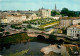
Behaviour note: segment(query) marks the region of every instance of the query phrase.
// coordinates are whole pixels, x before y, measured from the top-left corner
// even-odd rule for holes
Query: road
[[[46,34],[51,34],[48,32],[39,30],[29,29],[28,28],[27,33],[35,33]]]
[[[56,36],[67,38],[72,40],[76,40],[78,39],[71,37],[73,36],[69,36],[64,34],[53,34]]]
[[[10,25],[7,25],[7,27],[4,27],[5,31],[10,32],[10,34],[13,34],[21,32],[19,31],[14,30],[8,28],[10,28]]]

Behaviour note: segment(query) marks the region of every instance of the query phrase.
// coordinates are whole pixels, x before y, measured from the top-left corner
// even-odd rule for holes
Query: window
[[[79,34],[79,31],[78,32]]]
[[[72,30],[71,31],[72,33]]]
[[[74,33],[73,34],[74,36]]]
[[[77,34],[77,37],[79,37],[79,34]]]

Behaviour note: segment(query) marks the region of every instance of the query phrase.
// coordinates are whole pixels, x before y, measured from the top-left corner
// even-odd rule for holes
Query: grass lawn
[[[52,22],[47,24],[45,24],[38,27],[43,28],[54,25],[59,24],[59,21],[54,21],[56,22]]]
[[[3,44],[9,44],[7,43],[12,44],[23,42],[27,42],[28,40],[35,41],[36,39],[37,38],[30,37],[26,34],[28,33],[20,33],[18,34],[17,34],[5,37],[1,38],[0,39],[0,43],[3,42]]]
[[[7,55],[10,56],[25,56],[23,55],[29,51],[29,49],[27,50],[28,49],[24,50],[20,51],[22,52],[17,52],[13,54]]]

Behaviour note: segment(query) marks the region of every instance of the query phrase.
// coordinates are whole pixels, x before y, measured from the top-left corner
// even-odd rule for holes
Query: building
[[[51,17],[51,10],[50,9],[46,9],[42,7],[43,8],[39,9],[39,15],[38,13],[39,16],[44,18],[49,17]]]
[[[57,9],[56,3],[55,6],[53,10],[53,11],[57,11],[55,12],[59,13],[61,12]]]
[[[7,21],[9,23],[20,23],[24,21],[26,21],[26,16],[24,15],[19,15],[14,14],[10,15],[6,15]]]
[[[1,18],[0,21],[1,24],[5,24],[8,23],[7,18]]]
[[[70,26],[67,30],[67,35],[69,36],[76,37],[76,38],[80,37],[80,25],[74,25]]]
[[[73,25],[76,24],[80,23],[80,16],[79,18],[75,19],[77,18],[73,18],[72,23]]]
[[[26,15],[15,12],[16,13],[11,12],[13,13],[2,12],[1,14],[0,12],[0,23],[4,24],[5,23],[20,23],[24,21],[26,21]]]
[[[0,13],[0,22],[1,24],[5,24],[8,23],[7,20],[6,15],[8,14],[6,13]]]
[[[50,17],[57,20],[59,20],[60,17]]]
[[[40,19],[41,17],[38,16],[34,13],[32,14],[28,17],[28,20]]]
[[[60,19],[60,26],[61,28],[66,27],[64,28],[68,27],[72,24],[70,19]]]
[[[37,17],[41,17],[46,18],[47,17],[51,17],[51,10],[50,9],[46,9],[42,7],[42,8],[36,11],[28,10],[30,11],[22,11],[19,13],[24,14],[31,15],[32,14],[36,14]]]
[[[22,23],[24,21],[37,19],[40,19],[42,17],[37,16],[35,12],[34,14],[32,11],[29,11],[25,12],[19,12],[21,13],[17,12],[13,12],[7,13],[8,12],[4,13],[0,13],[0,23],[12,23],[10,24],[17,23]]]
[[[28,12],[26,13],[22,13],[20,14],[25,14],[26,16],[26,20],[31,20],[38,19],[42,18],[38,16],[34,13],[32,12]]]
[[[66,28],[72,25],[80,23],[80,17],[64,17],[60,18],[60,27],[65,27]]]

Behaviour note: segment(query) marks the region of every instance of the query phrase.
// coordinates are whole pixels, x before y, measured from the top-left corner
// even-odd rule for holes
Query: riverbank
[[[2,39],[0,43],[1,43],[0,49],[2,53],[4,50],[4,53],[1,55],[5,55],[3,54],[8,55],[6,53],[10,54],[10,50],[12,52],[11,56],[13,53],[13,55],[17,54],[21,52],[24,52],[23,54],[26,56],[29,55],[44,55],[40,52],[41,48],[42,48],[49,45],[50,44],[54,45],[57,44],[63,44],[63,42],[56,40],[53,39],[53,37],[48,39],[46,39],[42,37],[29,37],[26,32],[24,33],[20,33],[13,35],[2,38],[0,38],[1,39]],[[25,50],[29,49],[29,51],[26,55],[25,53],[24,50],[27,49]],[[65,42],[64,42],[64,44],[70,44]],[[8,48],[9,50],[9,52],[7,52]],[[54,35],[54,37],[55,37],[55,36]],[[5,48],[4,49],[4,47],[5,47]],[[37,50],[36,51],[36,49],[37,49]],[[6,50],[7,51],[5,51],[5,50]]]
[[[24,33],[19,33],[11,35],[4,37],[0,38],[0,45],[1,45],[5,44],[3,45],[10,44],[14,44],[26,42],[35,42],[35,41],[39,42],[37,41],[45,43],[53,44],[57,43],[58,44],[64,44],[62,43],[69,44],[79,44],[79,41],[75,41],[66,39],[66,41],[61,40],[57,40],[57,37],[53,35],[48,37],[50,38],[48,39],[43,38],[45,37],[29,37],[26,32],[22,32]]]
[[[32,40],[36,38],[32,38],[28,36],[26,32],[23,33],[19,33],[11,35],[10,35],[0,38],[0,44],[13,44],[18,43],[27,42]]]
[[[60,54],[59,56],[62,56],[60,55],[65,56],[66,54],[66,56],[79,55],[79,49],[78,45],[67,44],[63,44],[61,45],[50,45],[46,47],[43,47],[40,51],[46,55],[48,55],[49,54],[50,55],[49,53],[52,51],[52,52],[56,53],[56,55],[57,56],[57,54]],[[53,55],[54,56],[54,54],[51,55],[51,56]]]

